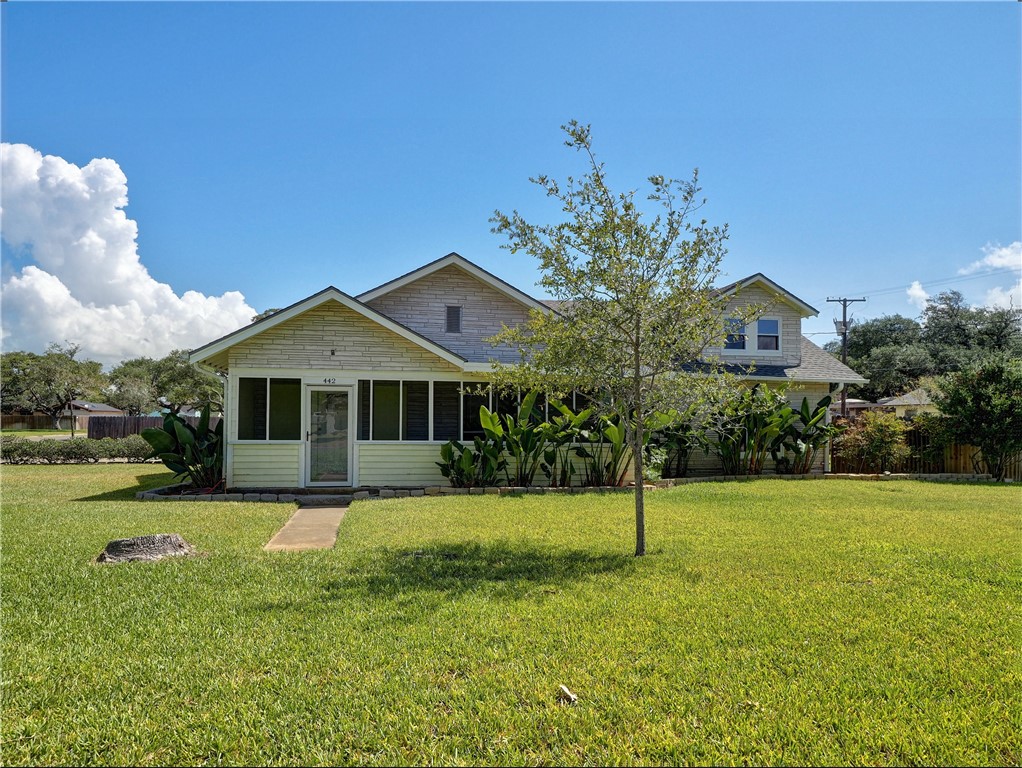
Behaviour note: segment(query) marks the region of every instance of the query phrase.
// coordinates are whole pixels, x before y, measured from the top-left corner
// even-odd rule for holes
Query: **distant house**
[[[851,421],[856,421],[864,413],[870,410],[878,409],[880,407],[878,403],[854,398],[846,398],[846,404],[847,418]],[[829,408],[832,417],[836,417],[841,415],[841,403],[840,396],[835,396]]]
[[[126,415],[124,411],[107,404],[95,403],[79,400],[72,400],[70,408],[66,408],[61,415],[64,416],[86,417],[95,416],[121,416]]]
[[[932,403],[926,390],[920,387],[903,395],[879,400],[877,405],[887,410],[893,409],[894,413],[900,418],[911,418],[922,413],[938,413],[936,406]]]
[[[480,404],[500,410],[506,406],[492,393],[467,392],[467,385],[485,384],[493,361],[516,362],[518,350],[491,346],[486,340],[504,327],[526,322],[530,311],[557,312],[557,306],[542,302],[453,253],[354,297],[332,286],[190,353],[190,361],[226,376],[225,474],[228,487],[293,487],[378,485],[417,486],[445,484],[437,464],[440,445],[451,439],[468,440],[483,434],[479,418]],[[801,320],[819,312],[760,273],[720,289],[718,295],[730,297],[728,312],[750,303],[769,307],[767,314],[744,326],[734,325],[723,348],[711,349],[727,368],[755,383],[794,385],[789,396],[797,404],[806,396],[812,405],[842,385],[867,381],[801,335]]]

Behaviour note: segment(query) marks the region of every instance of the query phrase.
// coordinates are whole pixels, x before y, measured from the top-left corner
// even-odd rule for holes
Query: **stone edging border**
[[[308,494],[247,492],[212,494],[170,495],[173,491],[186,487],[186,482],[137,493],[136,499],[148,501],[212,501],[296,503],[305,506],[346,504],[356,500],[368,500],[445,495],[481,495],[518,496],[528,494],[555,494],[632,493],[635,487],[572,487],[568,488],[528,487],[453,488],[446,486],[429,486],[418,488],[369,488],[342,494]],[[868,481],[916,480],[934,482],[974,482],[989,481],[993,478],[988,474],[849,474],[836,474],[714,476],[670,479],[644,486],[648,490],[666,489],[694,483],[746,482],[772,480],[781,481],[842,479]]]

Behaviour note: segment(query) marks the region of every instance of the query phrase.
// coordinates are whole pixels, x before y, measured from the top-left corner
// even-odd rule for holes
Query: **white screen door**
[[[310,399],[308,441],[307,481],[309,485],[347,485],[351,483],[351,442],[352,430],[351,425],[353,412],[351,406],[349,389],[322,389],[312,388],[309,393]]]

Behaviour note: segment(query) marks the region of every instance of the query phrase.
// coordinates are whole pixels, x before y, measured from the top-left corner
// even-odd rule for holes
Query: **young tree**
[[[568,136],[565,145],[585,155],[588,171],[581,179],[568,178],[564,186],[543,174],[530,180],[559,202],[567,220],[553,225],[531,225],[516,210],[510,215],[495,211],[493,232],[506,235],[510,252],[524,251],[539,259],[543,275],[541,285],[562,302],[559,313],[532,312],[525,327],[505,329],[493,340],[522,350],[520,365],[496,365],[494,381],[497,386],[516,386],[561,395],[575,388],[603,395],[594,401],[623,419],[632,449],[635,475],[636,556],[646,553],[642,453],[646,430],[656,411],[689,411],[693,406],[719,400],[733,388],[733,377],[713,376],[717,366],[693,367],[707,346],[722,344],[727,331],[723,307],[725,298],[710,289],[726,251],[727,227],[711,227],[703,220],[693,224],[691,217],[702,204],[696,171],[689,182],[652,175],[648,199],[660,210],[652,220],[644,219],[634,200],[635,192],[615,193],[609,188],[603,167],[593,155],[590,128],[573,121],[562,128]]]
[[[987,358],[963,371],[952,373],[940,379],[931,393],[934,402],[947,420],[948,434],[957,442],[979,447],[988,471],[997,480],[1003,479],[1008,460],[1022,452],[1022,360],[1004,356]]]

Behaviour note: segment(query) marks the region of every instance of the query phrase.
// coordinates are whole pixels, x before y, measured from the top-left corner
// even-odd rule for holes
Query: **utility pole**
[[[849,327],[847,313],[848,305],[857,302],[866,302],[865,297],[861,298],[829,298],[825,301],[839,303],[842,305],[842,319],[834,321],[835,327],[838,333],[842,334],[842,360],[843,364],[847,365],[847,338]],[[842,418],[847,418],[847,385],[842,387],[841,396],[841,414]]]

